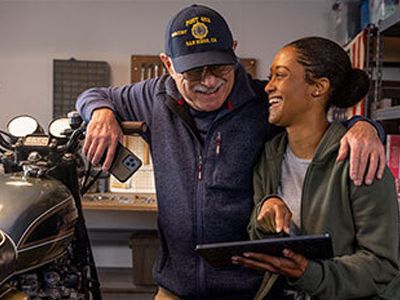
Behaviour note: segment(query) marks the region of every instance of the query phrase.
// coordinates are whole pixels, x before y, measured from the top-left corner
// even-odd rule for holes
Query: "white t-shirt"
[[[288,145],[281,164],[281,177],[280,184],[278,188],[278,196],[282,198],[292,213],[291,231],[295,234],[300,233],[301,221],[301,201],[304,179],[308,168],[312,160],[301,159],[295,156]],[[303,292],[288,288],[284,290],[285,297],[287,296],[295,300],[309,300],[310,296]]]

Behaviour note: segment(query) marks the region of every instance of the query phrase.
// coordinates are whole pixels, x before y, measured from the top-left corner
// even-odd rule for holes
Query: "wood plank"
[[[156,198],[155,194],[139,194],[117,193],[95,193],[91,194],[89,193],[83,197],[82,205],[84,210],[101,210],[134,211],[153,212],[157,212],[157,207]]]

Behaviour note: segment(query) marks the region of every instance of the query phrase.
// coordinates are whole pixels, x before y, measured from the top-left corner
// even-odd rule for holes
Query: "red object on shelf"
[[[386,149],[386,153],[387,163],[389,168],[393,174],[395,178],[396,186],[396,190],[398,194],[400,192],[399,187],[399,175],[400,153],[400,135],[396,134],[390,134],[388,135],[387,136]]]

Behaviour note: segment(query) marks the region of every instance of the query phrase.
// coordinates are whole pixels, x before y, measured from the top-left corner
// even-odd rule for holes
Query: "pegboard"
[[[73,58],[67,60],[57,59],[53,60],[53,117],[65,117],[67,113],[75,109],[75,104],[78,96],[84,91],[93,87],[106,87],[110,85],[110,68],[107,62],[99,61],[91,61],[77,60]]]

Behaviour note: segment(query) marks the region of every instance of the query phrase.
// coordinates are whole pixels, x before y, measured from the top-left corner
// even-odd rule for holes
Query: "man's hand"
[[[95,165],[99,163],[105,152],[107,150],[107,155],[102,167],[103,171],[108,171],[113,160],[117,145],[117,142],[123,137],[122,131],[114,115],[113,111],[107,108],[103,108],[94,111],[91,119],[87,127],[85,140],[83,148],[83,153],[91,163]]]
[[[308,266],[308,260],[303,256],[287,249],[286,248],[283,252],[284,257],[280,257],[270,256],[265,254],[249,252],[243,254],[243,256],[232,256],[232,264],[240,264],[247,267],[258,270],[262,271],[266,271],[274,273],[290,278],[297,279],[301,277],[305,272]]]
[[[261,207],[259,213],[257,217],[257,223],[261,228],[267,232],[276,232],[280,233],[283,229],[288,235],[289,233],[292,214],[287,206],[283,200],[279,198],[275,197],[271,197],[264,202]]]
[[[377,134],[376,130],[372,125],[365,121],[359,121],[350,128],[340,142],[340,147],[337,161],[344,160],[348,155],[350,150],[350,177],[357,186],[362,185],[363,179],[367,185],[371,184],[375,177],[381,180],[385,167],[385,154],[383,145]],[[366,174],[367,164],[368,166],[368,170]]]

